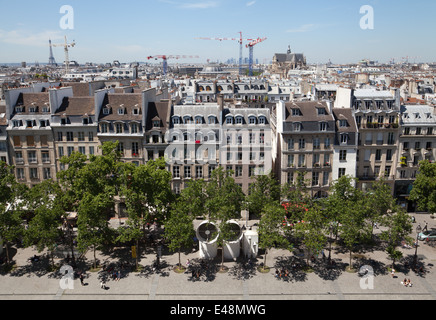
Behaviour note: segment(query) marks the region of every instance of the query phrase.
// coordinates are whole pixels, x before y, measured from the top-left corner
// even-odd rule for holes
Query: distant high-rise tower
[[[51,66],[57,66],[55,59],[53,55],[52,45],[51,40],[49,40],[50,52],[49,63],[47,63]]]

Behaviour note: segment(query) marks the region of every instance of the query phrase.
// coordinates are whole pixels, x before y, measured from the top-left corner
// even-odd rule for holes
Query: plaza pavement
[[[384,251],[364,252],[358,265],[367,264],[374,268],[373,289],[361,289],[361,279],[358,274],[336,269],[315,269],[314,273],[297,272],[286,281],[274,278],[274,268],[268,273],[261,273],[254,269],[248,269],[243,272],[236,268],[237,262],[224,262],[228,269],[225,273],[212,272],[196,281],[192,281],[190,273],[176,273],[171,269],[178,261],[178,254],[164,254],[162,258],[163,269],[154,272],[150,267],[155,259],[155,254],[151,253],[142,258],[140,262],[145,268],[143,272],[124,272],[120,281],[109,280],[106,284],[109,289],[105,290],[100,287],[99,273],[86,270],[83,287],[78,279],[74,281],[74,288],[62,289],[60,283],[60,275],[34,270],[28,258],[37,253],[31,249],[18,249],[14,257],[18,268],[8,274],[0,274],[0,300],[169,300],[173,301],[212,300],[258,301],[263,300],[436,300],[436,271],[433,265],[436,263],[436,247],[421,242],[418,251],[420,262],[425,266],[426,274],[420,275],[407,269],[398,270],[394,279],[386,269],[391,263]],[[292,254],[288,251],[273,249],[267,255],[267,265],[272,267],[277,263],[287,261]],[[349,253],[333,250],[332,258],[340,264],[349,262]],[[429,218],[429,215],[416,215],[417,222],[424,226],[424,219],[428,222],[428,229],[436,228],[436,221]],[[182,253],[181,259],[183,265],[187,259],[195,260],[198,256],[198,251],[186,255]],[[105,262],[117,261],[117,258],[99,253],[98,258]],[[413,258],[416,249],[401,249],[406,257]],[[405,278],[411,278],[413,287],[403,287],[400,282]],[[93,252],[88,252],[86,256],[88,265],[93,261]],[[263,256],[259,256],[257,263],[263,262]]]

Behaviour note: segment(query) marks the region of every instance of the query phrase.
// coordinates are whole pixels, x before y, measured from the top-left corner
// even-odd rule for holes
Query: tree
[[[250,185],[250,192],[246,198],[247,206],[248,211],[256,216],[260,216],[263,209],[267,204],[276,201],[280,201],[280,195],[281,191],[280,186],[277,180],[272,172],[268,175],[260,175],[256,176],[255,182]]]
[[[259,248],[264,249],[265,251],[263,269],[264,270],[267,268],[266,263],[267,254],[270,249],[277,246],[287,248],[289,247],[289,243],[284,233],[282,223],[283,219],[285,215],[285,211],[284,207],[277,202],[273,202],[266,205],[263,210],[259,224],[258,232],[259,234]]]
[[[165,222],[165,238],[167,239],[168,247],[173,252],[178,252],[179,268],[182,268],[181,261],[181,249],[184,247],[192,247],[195,234],[193,226],[193,221],[194,217],[189,213],[189,210],[184,201],[179,199],[173,206],[169,216]]]
[[[58,241],[61,236],[62,232],[61,228],[62,224],[62,217],[64,213],[60,202],[56,195],[60,193],[58,184],[50,180],[46,180],[30,189],[28,191],[26,195],[26,203],[27,209],[34,212],[34,216],[29,223],[28,228],[25,233],[24,242],[26,247],[34,245],[39,252],[41,252],[45,249],[48,249],[51,253],[51,258],[52,266],[54,266],[54,262],[53,253],[57,247]]]
[[[387,241],[387,247],[386,251],[393,262],[392,267],[394,269],[395,261],[399,260],[402,256],[402,252],[396,249],[404,238],[408,242],[412,242],[413,240],[409,235],[412,231],[412,224],[409,215],[400,207],[396,205],[393,212],[389,212],[382,220],[382,225],[389,228],[381,233],[381,239]]]
[[[127,224],[127,228],[120,229],[119,241],[135,241],[137,253],[136,258],[136,266],[138,267],[140,253],[139,248],[139,242],[141,238],[145,236],[145,226],[155,222],[160,224],[164,222],[168,213],[168,209],[172,200],[173,196],[170,185],[171,179],[171,174],[165,168],[165,164],[164,159],[159,159],[155,161],[150,161],[143,165],[124,164],[121,171],[121,181],[120,194],[125,201],[128,217]]]
[[[366,219],[370,221],[369,226],[372,237],[373,234],[373,230],[375,223],[382,221],[383,217],[387,215],[395,207],[396,201],[392,195],[392,191],[389,185],[382,179],[377,181],[373,184],[371,189],[365,194],[365,203],[366,207],[365,214]]]
[[[419,210],[426,211],[432,213],[436,213],[436,163],[431,163],[427,160],[420,162],[419,172],[413,185],[413,189],[410,193],[410,200],[417,202],[418,208]]]
[[[235,219],[239,219],[243,203],[245,197],[240,186],[235,183],[231,171],[226,171],[221,167],[220,167],[212,172],[212,178],[208,183],[206,187],[206,200],[205,207],[208,213],[209,219],[217,224],[219,231],[217,241],[217,245],[222,248],[222,259],[221,268],[224,269],[224,247],[227,241],[228,241],[234,237],[233,230],[228,222]]]
[[[304,216],[304,222],[297,225],[296,229],[309,253],[307,256],[307,262],[309,262],[309,259],[313,254],[318,253],[323,249],[327,241],[326,232],[328,230],[328,226],[327,219],[321,207],[317,205],[310,207]]]
[[[365,207],[364,196],[361,190],[356,189],[357,179],[347,176],[343,176],[335,182],[331,188],[331,193],[327,210],[330,218],[338,219],[338,232],[350,254],[349,267],[351,271],[352,268],[352,253],[356,244],[364,240],[368,233],[365,230]]]
[[[0,236],[4,242],[6,251],[6,256],[8,264],[11,263],[9,251],[9,248],[12,242],[20,238],[24,235],[24,227],[23,223],[24,211],[24,200],[23,196],[26,192],[27,188],[26,186],[17,182],[13,173],[15,167],[9,166],[5,162],[0,162]]]

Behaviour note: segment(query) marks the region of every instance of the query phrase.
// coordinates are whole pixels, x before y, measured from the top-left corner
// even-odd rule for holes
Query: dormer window
[[[262,125],[266,124],[266,117],[262,116],[260,116],[259,119],[259,124],[263,124]]]
[[[106,107],[107,108],[103,108],[103,114],[105,115],[109,115],[110,113],[110,108]]]
[[[216,124],[216,120],[215,116],[211,116],[207,119],[209,119],[209,124]]]
[[[184,123],[186,124],[190,124],[192,120],[190,119],[192,119],[191,116],[186,116],[182,119],[184,119]]]
[[[197,116],[196,118],[195,116],[195,124],[203,124],[203,118],[201,116]]]
[[[30,113],[35,113],[37,109],[37,107],[30,107],[29,110]]]
[[[348,123],[347,120],[340,120],[339,122],[339,126],[342,127],[348,127]]]
[[[232,116],[228,116],[227,118],[226,116],[226,124],[233,124],[233,117]]]
[[[134,115],[139,115],[139,109],[138,108],[134,108],[132,112]]]
[[[256,124],[256,117],[252,116],[250,117],[249,118],[249,124]]]
[[[301,110],[296,108],[293,108],[292,111],[292,116],[302,116]]]
[[[15,107],[15,111],[16,113],[20,113],[24,112],[24,108],[20,106],[21,107]]]
[[[300,132],[302,128],[302,124],[300,123],[294,123],[293,126],[293,128],[295,132]]]
[[[180,124],[180,118],[176,116],[174,117],[173,118],[173,124],[177,125]]]
[[[116,133],[119,134],[123,133],[123,129],[124,125],[123,123],[116,123]]]
[[[320,125],[320,131],[327,131],[327,123],[325,122],[321,122]]]
[[[125,112],[124,108],[119,108],[118,111],[118,115],[124,115],[124,111]]]
[[[237,118],[236,116],[236,124],[243,124],[243,117],[242,116],[238,116]]]
[[[318,116],[325,115],[326,115],[326,111],[325,108],[317,108],[317,112]]]
[[[156,128],[160,128],[160,120],[153,120],[153,127]]]
[[[46,106],[42,108],[42,112],[45,113],[49,113],[50,112],[50,108]]]

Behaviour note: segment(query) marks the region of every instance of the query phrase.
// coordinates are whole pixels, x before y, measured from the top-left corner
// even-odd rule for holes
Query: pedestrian
[[[425,220],[424,223],[425,221],[425,227],[424,225],[423,232],[429,231],[428,230],[428,224]]]
[[[395,275],[395,270],[393,267],[391,271],[391,275],[394,279]]]
[[[190,264],[190,260],[188,259],[187,258],[186,267],[189,268]]]
[[[84,286],[84,277],[82,272],[79,277],[80,279],[81,285]]]
[[[106,290],[106,287],[104,281],[102,280],[100,284],[101,289],[102,289]]]

